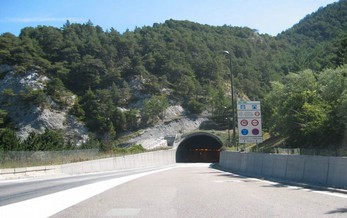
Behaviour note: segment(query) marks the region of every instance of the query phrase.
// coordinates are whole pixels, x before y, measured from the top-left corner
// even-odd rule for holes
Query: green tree
[[[127,128],[128,122],[127,124],[127,119],[125,113],[124,114],[121,110],[115,109],[113,113],[113,117],[112,119],[115,124],[115,126],[116,130],[121,132],[126,130]]]
[[[97,111],[98,113],[97,102],[97,98],[94,92],[90,89],[89,88],[83,97],[82,96],[81,102],[81,106],[83,109],[85,113],[85,120],[87,125],[92,131],[96,131],[99,129],[97,125],[96,117]]]
[[[340,100],[341,104],[338,108],[338,114],[337,114],[339,118],[340,118],[344,125],[345,133],[347,129],[347,91],[344,91],[344,92],[341,96]]]
[[[117,105],[120,103],[122,96],[120,89],[116,86],[114,82],[112,83],[111,92],[111,98],[113,103]]]
[[[17,63],[18,61],[13,55],[18,46],[19,46],[20,40],[12,34],[8,33],[3,33],[5,34],[0,35],[0,62],[4,64],[8,64],[13,65]]]
[[[15,151],[20,150],[22,149],[22,145],[16,134],[14,130],[7,128],[3,128],[5,129],[0,129],[0,150],[5,151]]]
[[[337,57],[336,64],[338,65],[342,65],[347,64],[347,37],[346,37],[341,40],[339,46],[338,44]]]
[[[188,108],[190,111],[191,112],[195,114],[201,114],[203,112],[204,108],[204,104],[201,103],[194,99],[193,99],[191,100],[190,100],[188,104]]]
[[[127,129],[130,130],[134,130],[138,128],[139,112],[138,110],[132,109],[133,110],[125,111],[125,115],[127,123]]]
[[[144,104],[142,112],[142,123],[145,125],[149,124],[153,124],[156,120],[157,116],[158,117],[162,119],[164,118],[164,113],[163,113],[169,105],[169,103],[167,97],[163,95],[159,96],[153,96],[145,101]]]
[[[329,102],[332,106],[334,105],[338,105],[339,103],[339,99],[344,91],[346,90],[347,86],[346,78],[347,76],[347,65],[340,67],[336,69],[328,69],[323,71],[319,73],[318,78],[318,85],[319,89],[318,90],[324,101]]]
[[[340,142],[344,129],[344,125],[336,115],[340,106],[342,92],[346,89],[344,83],[345,79],[341,77],[341,70],[327,70],[316,75],[310,70],[303,71],[296,74],[292,73],[286,76],[283,83],[275,82],[272,85],[272,89],[265,98],[264,117],[270,131],[288,137],[288,141],[294,146],[327,146],[336,144]]]
[[[3,126],[5,123],[7,116],[8,112],[7,114],[7,111],[3,110],[0,109],[0,128],[3,127]]]
[[[126,81],[124,80],[122,83],[121,89],[122,95],[122,97],[119,102],[119,106],[123,106],[126,105],[131,98],[132,96],[131,89]]]
[[[68,96],[67,92],[63,83],[59,78],[54,78],[48,82],[47,86],[45,91],[47,95],[51,96],[55,101],[60,103],[61,104],[66,104],[66,100],[65,97]],[[70,95],[72,95],[71,93]]]
[[[225,118],[228,114],[232,114],[227,110],[231,108],[231,98],[228,98],[223,90],[219,89],[212,93],[212,101],[211,103],[212,105],[213,119],[218,122],[223,123]]]
[[[65,142],[63,136],[61,132],[52,130],[46,129],[44,133],[43,134],[39,134],[32,132],[30,133],[28,137],[23,143],[25,147],[26,150],[35,151],[42,151],[57,150],[61,150],[65,148]]]
[[[89,88],[90,87],[93,89],[97,88],[98,86],[101,82],[102,76],[107,72],[106,67],[102,61],[101,60],[90,55],[85,55],[87,56],[84,56],[81,62],[77,64],[76,65],[69,75],[70,75],[69,81],[71,89],[76,91],[79,92],[83,92]]]

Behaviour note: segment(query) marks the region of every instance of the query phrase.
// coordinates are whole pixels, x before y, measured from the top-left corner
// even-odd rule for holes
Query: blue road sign
[[[249,132],[248,129],[242,129],[241,132],[242,135],[248,135]]]

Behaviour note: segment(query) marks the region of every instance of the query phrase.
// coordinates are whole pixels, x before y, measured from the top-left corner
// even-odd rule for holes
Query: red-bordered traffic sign
[[[260,112],[258,111],[257,111],[253,114],[258,117],[260,116]]]
[[[243,126],[247,126],[248,125],[248,121],[244,119],[240,121],[240,124]]]
[[[252,132],[253,135],[259,135],[260,131],[259,129],[253,129]]]
[[[254,126],[258,126],[259,124],[259,120],[255,119],[254,118],[251,122],[252,125]]]

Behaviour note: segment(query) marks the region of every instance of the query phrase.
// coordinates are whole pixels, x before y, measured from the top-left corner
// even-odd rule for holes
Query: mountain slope
[[[163,119],[163,113],[169,105],[181,105],[186,109],[197,114],[207,109],[213,112],[213,118],[222,122],[221,117],[230,114],[230,77],[229,60],[231,60],[231,70],[235,78],[234,83],[239,97],[246,96],[250,99],[262,99],[270,89],[270,81],[281,81],[284,75],[309,68],[318,71],[328,67],[333,68],[346,62],[341,58],[347,44],[346,37],[347,32],[346,15],[347,0],[341,0],[307,16],[292,28],[274,37],[258,33],[248,27],[211,26],[185,21],[168,20],[161,24],[155,24],[151,27],[143,27],[121,34],[113,29],[106,31],[89,21],[84,24],[72,24],[68,21],[61,29],[47,26],[29,27],[23,29],[19,37],[8,33],[0,35],[0,64],[11,67],[12,71],[0,71],[1,82],[11,73],[17,76],[22,76],[29,72],[34,72],[51,80],[50,84],[38,92],[29,87],[27,93],[34,93],[33,104],[36,108],[41,105],[51,105],[50,98],[64,105],[68,96],[76,96],[73,103],[66,112],[69,116],[73,115],[84,122],[89,129],[99,140],[112,139],[118,134],[154,125],[158,120]],[[0,93],[0,110],[12,110],[4,106],[7,102],[3,100],[12,90]],[[21,120],[16,120],[13,114],[9,113],[13,123],[18,124]],[[8,122],[1,127],[10,127],[12,123]],[[230,51],[230,56],[225,55],[224,50]],[[6,113],[0,111],[1,117]]]
[[[319,9],[315,12],[305,17],[297,24],[277,36],[280,40],[288,42],[289,46],[289,55],[291,59],[290,63],[292,72],[309,68],[315,70],[320,70],[342,64],[339,58],[340,58],[338,54],[340,49],[345,49],[343,43],[347,37],[347,0],[340,0],[340,1]]]

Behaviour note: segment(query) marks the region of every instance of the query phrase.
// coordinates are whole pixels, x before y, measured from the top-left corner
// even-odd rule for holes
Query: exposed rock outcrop
[[[6,102],[0,105],[0,109],[5,109],[14,125],[17,130],[17,135],[21,140],[25,140],[31,132],[42,133],[47,129],[54,130],[58,130],[62,131],[66,139],[70,140],[74,140],[77,146],[88,140],[88,130],[83,123],[79,121],[72,115],[69,112],[74,103],[75,96],[72,93],[64,97],[65,106],[51,98],[52,97],[42,92],[44,96],[44,106],[38,104],[33,102],[25,102],[20,97],[21,93],[33,91],[43,91],[47,88],[47,84],[51,79],[34,71],[19,74],[14,71],[8,66],[0,66],[0,74],[4,75],[0,81],[0,93],[7,92],[11,94],[5,95],[0,95],[0,102]],[[206,121],[206,118],[188,118],[184,109],[178,105],[168,107],[164,114],[163,119],[155,126],[144,129],[141,135],[129,140],[128,144],[140,144],[147,149],[152,149],[159,146],[168,145],[166,139],[198,129],[202,122]],[[138,96],[138,99],[143,99],[147,96]],[[127,110],[125,107],[120,110]],[[141,105],[140,100],[137,104]]]
[[[47,82],[51,80],[48,77],[41,75],[34,71],[30,71],[23,74],[16,74],[16,72],[10,70],[9,66],[2,66],[1,71],[9,71],[6,75],[0,82],[0,94],[4,91],[10,91],[14,96],[8,96],[0,95],[0,102],[8,102],[5,104],[3,103],[0,107],[1,108],[6,110],[12,122],[16,127],[18,136],[21,140],[25,140],[31,132],[42,133],[47,129],[62,130],[67,140],[75,140],[77,146],[88,139],[88,131],[82,122],[80,122],[73,116],[69,114],[69,108],[65,106],[59,106],[59,103],[55,102],[50,96],[45,95],[44,99],[47,106],[43,107],[32,102],[23,102],[22,99],[17,97],[22,92],[26,92],[32,90],[43,90],[46,88]],[[74,95],[69,97],[73,99]]]
[[[175,137],[182,134],[190,132],[199,128],[202,123],[208,119],[206,118],[192,118],[186,117],[184,109],[180,106],[170,106],[165,112],[165,119],[164,117],[165,122],[146,129],[141,135],[133,138],[128,142],[131,143],[141,144],[144,148],[148,149],[152,149],[163,146],[162,139],[170,137]]]

